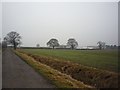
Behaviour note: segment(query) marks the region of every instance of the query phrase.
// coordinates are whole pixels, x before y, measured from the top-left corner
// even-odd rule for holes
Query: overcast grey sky
[[[5,2],[3,3],[2,4],[2,22],[3,38],[8,32],[13,31],[19,32],[22,37],[23,46],[34,46],[38,43],[42,46],[46,46],[46,44],[51,38],[55,38],[58,39],[60,44],[66,44],[68,39],[71,38],[75,38],[78,42],[79,46],[83,46],[96,45],[98,41],[103,41],[107,43],[105,44],[118,44],[118,3],[116,2],[15,2]]]

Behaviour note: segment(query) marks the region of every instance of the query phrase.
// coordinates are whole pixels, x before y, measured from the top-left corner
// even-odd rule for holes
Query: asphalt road
[[[34,69],[27,64],[16,55],[9,49],[6,49],[2,54],[2,88],[55,88],[55,86],[53,85],[46,79],[42,76],[38,74],[38,73],[34,71]]]

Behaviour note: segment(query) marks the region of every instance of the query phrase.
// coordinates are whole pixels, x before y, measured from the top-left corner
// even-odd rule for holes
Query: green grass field
[[[80,64],[92,67],[103,69],[116,72],[118,69],[118,54],[117,50],[60,50],[44,49],[21,49],[24,51],[30,53],[34,55],[45,56],[55,58],[62,60],[68,60],[72,62],[80,63]]]

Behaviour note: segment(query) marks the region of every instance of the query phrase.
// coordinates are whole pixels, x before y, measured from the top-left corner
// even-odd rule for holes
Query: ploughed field
[[[118,51],[116,50],[63,50],[53,49],[55,50],[49,49],[21,49],[16,51],[20,52],[22,56],[22,53],[27,55],[27,56],[31,57],[37,62],[39,62],[48,66],[49,66],[54,69],[59,71],[59,72],[63,73],[67,75],[69,75],[74,79],[82,82],[87,85],[89,85],[93,87],[102,88],[100,87],[107,88],[114,88],[118,87],[118,72],[117,74],[118,68]]]

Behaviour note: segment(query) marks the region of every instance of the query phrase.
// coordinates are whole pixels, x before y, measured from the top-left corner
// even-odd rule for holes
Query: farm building
[[[99,49],[99,47],[97,46],[84,46],[80,47],[80,49]]]
[[[59,45],[58,49],[59,48],[70,48],[70,46],[66,45]]]

